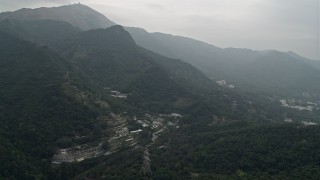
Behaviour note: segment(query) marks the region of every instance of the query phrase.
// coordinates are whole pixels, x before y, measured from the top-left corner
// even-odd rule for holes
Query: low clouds
[[[123,25],[141,27],[151,31],[155,31],[187,36],[207,42],[222,47],[233,47],[257,49],[277,49],[283,51],[287,51],[292,50],[304,56],[314,59],[320,59],[319,54],[319,40],[320,12],[319,0],[245,0],[241,1],[237,0],[155,0],[152,1],[148,0],[108,0],[104,1],[94,0],[82,0],[81,3],[85,4],[101,12],[114,21]],[[5,11],[18,9],[24,7],[55,6],[78,2],[71,0],[0,0],[0,11]]]

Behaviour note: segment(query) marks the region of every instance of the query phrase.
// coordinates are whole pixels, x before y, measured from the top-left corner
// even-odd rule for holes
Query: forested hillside
[[[318,179],[320,170],[319,140],[320,130],[319,124],[320,104],[318,97],[319,89],[319,71],[317,63],[290,52],[286,53],[274,51],[258,51],[230,48],[224,49],[187,38],[157,33],[149,33],[141,29],[127,28],[115,24],[101,14],[86,6],[80,4],[51,8],[25,9],[0,14],[0,179]]]

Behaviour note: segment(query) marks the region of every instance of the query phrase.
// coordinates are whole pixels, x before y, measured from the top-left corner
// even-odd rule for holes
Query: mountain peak
[[[104,15],[85,5],[81,4],[74,4],[72,5],[66,5],[57,7],[45,8],[45,7],[33,9],[26,9],[26,8],[11,12],[0,13],[0,21],[7,19],[15,19],[23,21],[28,21],[48,19],[50,20],[63,21],[83,30],[87,30],[101,28],[107,28],[116,24],[104,16]]]
[[[97,12],[97,11],[88,6],[84,4],[75,3],[75,4],[64,5],[55,7],[50,7],[47,9],[57,9],[61,8],[74,9],[85,9]]]
[[[107,29],[111,31],[118,31],[127,32],[124,28],[123,26],[119,25],[116,25],[112,26],[108,28]]]

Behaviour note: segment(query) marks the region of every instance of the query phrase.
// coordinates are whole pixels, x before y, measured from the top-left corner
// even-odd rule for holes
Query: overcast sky
[[[276,49],[282,51],[292,51],[309,58],[316,59],[320,59],[320,9],[319,0],[81,0],[80,2],[93,8],[104,14],[110,19],[119,24],[127,26],[141,27],[151,32],[161,32],[189,37],[204,41],[220,47],[232,47],[256,49]],[[56,6],[67,4],[80,1],[68,0],[0,0],[0,11],[11,11],[25,7]]]

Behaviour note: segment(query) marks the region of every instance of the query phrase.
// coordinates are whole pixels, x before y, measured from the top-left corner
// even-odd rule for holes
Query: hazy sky
[[[232,47],[258,49],[275,49],[283,51],[293,51],[306,57],[314,59],[320,59],[320,0],[80,0],[81,3],[89,6],[99,11],[115,22],[122,25],[140,27],[152,32],[161,32],[178,35],[186,36],[204,41],[220,47]],[[11,11],[25,7],[56,6],[80,1],[68,0],[0,0],[0,11]]]

